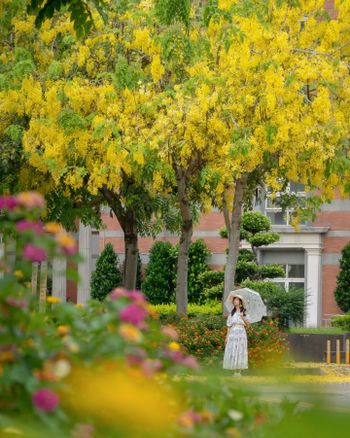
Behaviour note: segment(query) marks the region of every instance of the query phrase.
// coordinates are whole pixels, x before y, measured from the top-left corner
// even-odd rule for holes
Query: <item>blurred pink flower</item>
[[[23,192],[18,194],[16,198],[18,203],[19,204],[29,209],[36,208],[44,208],[45,206],[45,201],[43,197],[43,196],[38,193],[33,191],[28,191],[30,192]]]
[[[109,296],[111,300],[115,300],[121,298],[128,298],[133,301],[136,302],[144,303],[146,300],[144,294],[141,292],[136,290],[130,291],[127,290],[119,287],[120,288],[113,289]]]
[[[178,340],[178,334],[177,332],[173,327],[169,326],[163,326],[161,329],[162,333],[174,340]]]
[[[109,293],[109,297],[111,300],[115,300],[118,299],[122,297],[127,297],[127,293],[125,289],[119,287],[111,291],[110,295]]]
[[[33,231],[38,234],[42,234],[43,232],[43,225],[39,220],[38,222],[34,221],[27,220],[23,219],[25,220],[21,220],[16,224],[16,228],[18,232],[24,232],[29,230]]]
[[[141,365],[146,357],[147,357],[145,350],[144,350],[140,348],[134,350],[131,353],[127,354],[126,358],[128,365],[132,366]]]
[[[199,365],[195,357],[191,356],[185,356],[182,360],[182,364],[189,367],[190,368],[194,369],[198,369],[199,367]]]
[[[151,360],[153,359],[146,359],[142,364],[142,369],[145,375],[148,376],[152,376],[153,374],[161,369],[162,369],[163,365],[161,361],[157,359]]]
[[[31,261],[36,262],[40,262],[46,260],[47,256],[46,250],[45,249],[31,244],[27,244],[24,249],[23,254],[24,258]]]
[[[9,196],[1,196],[0,199],[0,210],[5,209],[10,211],[14,209],[17,205],[17,201],[15,197]]]
[[[138,326],[143,323],[144,319],[147,317],[148,313],[146,309],[142,307],[135,303],[133,303],[124,308],[120,311],[120,319],[121,321],[129,323]]]
[[[11,306],[17,308],[27,308],[28,306],[28,301],[24,298],[17,298],[9,296],[9,297],[6,298],[6,303]]]
[[[35,392],[32,397],[32,401],[36,408],[45,412],[50,412],[54,411],[57,407],[59,402],[59,398],[58,395],[51,390],[46,388],[42,388]]]

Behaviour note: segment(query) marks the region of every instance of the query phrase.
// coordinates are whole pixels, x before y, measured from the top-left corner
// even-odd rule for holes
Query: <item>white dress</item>
[[[233,316],[230,314],[227,319],[227,326],[230,327],[228,333],[228,337],[227,342],[225,348],[223,364],[223,368],[229,370],[248,369],[248,356],[247,339],[247,335],[244,324],[241,314],[235,312]],[[249,316],[246,316],[245,319],[249,320]]]

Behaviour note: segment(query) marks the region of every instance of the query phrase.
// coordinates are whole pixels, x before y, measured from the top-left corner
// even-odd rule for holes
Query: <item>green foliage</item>
[[[75,130],[80,130],[86,128],[88,125],[88,121],[86,120],[80,115],[74,111],[70,109],[64,109],[59,113],[58,118],[58,123],[60,127],[64,129],[67,134],[68,134]]]
[[[237,262],[236,271],[235,281],[238,285],[239,284],[244,280],[248,278],[252,279],[256,277],[259,271],[259,266],[253,261],[246,261],[242,260]]]
[[[167,304],[173,302],[175,297],[175,276],[176,268],[177,252],[173,246],[168,242],[157,241],[152,246],[149,253],[150,258],[145,273],[145,278],[142,284],[142,290],[152,304]]]
[[[278,241],[280,237],[278,233],[270,232],[269,233],[265,232],[260,232],[248,237],[248,240],[254,248],[255,247],[266,246]]]
[[[246,249],[240,249],[238,255],[238,261],[256,262],[256,256],[254,252],[250,250]]]
[[[74,28],[78,36],[81,37],[87,34],[91,29],[93,25],[92,11],[90,2],[83,0],[31,0],[28,9],[30,13],[34,13],[36,17],[35,23],[39,28],[45,20],[52,18],[55,12],[59,12],[62,8],[66,8],[70,14],[70,19],[74,24]],[[105,4],[104,0],[92,0],[94,7],[99,13],[105,22],[107,22],[107,16],[104,8]]]
[[[200,305],[193,303],[188,303],[188,317],[192,317],[200,315],[222,315],[222,303],[215,301],[212,302],[209,302],[205,304]],[[160,319],[167,319],[170,317],[174,317],[174,319],[178,318],[176,314],[176,304],[172,303],[173,304],[158,304],[152,306],[157,313]]]
[[[135,89],[139,87],[139,81],[144,81],[145,75],[139,63],[128,62],[124,56],[120,55],[117,60],[115,68],[115,74],[113,75],[113,79],[115,84],[118,89],[128,88],[131,89]]]
[[[242,218],[242,228],[248,232],[253,234],[265,231],[270,231],[271,223],[268,217],[257,211],[248,211],[243,213]]]
[[[350,311],[350,242],[342,250],[342,254],[340,260],[340,271],[337,277],[337,284],[336,288],[334,292],[335,299],[338,305],[343,312],[347,312]]]
[[[91,294],[92,298],[103,301],[106,297],[113,289],[121,284],[122,280],[122,276],[118,268],[118,257],[111,243],[107,243],[104,249],[100,255],[97,261],[96,266],[96,270],[92,273],[91,278]]]
[[[204,301],[206,302],[215,301],[219,301],[221,302],[223,296],[224,288],[224,282],[222,282],[218,284],[204,289],[203,292]]]
[[[60,79],[64,73],[63,65],[62,62],[54,60],[51,63],[48,67],[47,72],[47,79],[56,80]]]
[[[292,321],[295,324],[302,324],[304,320],[305,302],[305,293],[303,289],[292,289],[287,292],[280,286],[273,282],[253,281],[246,280],[240,285],[243,287],[248,287],[258,292],[259,292],[266,304],[269,313],[273,318],[277,318],[280,327],[287,328]]]
[[[259,274],[261,278],[273,278],[284,277],[285,273],[284,269],[281,265],[273,264],[269,264],[271,265],[267,265],[259,266]]]
[[[205,271],[199,275],[199,280],[201,283],[201,297],[200,302],[206,302],[206,303],[214,301],[221,301],[223,293],[224,271],[213,271],[209,270]]]
[[[191,0],[155,0],[155,9],[156,13],[159,18],[160,22],[167,25],[170,25],[178,21],[182,23],[188,27],[190,20]]]
[[[331,321],[332,327],[337,327],[342,329],[343,331],[350,332],[350,314],[346,314],[344,315],[333,317]]]
[[[189,302],[198,303],[201,301],[202,291],[202,287],[201,274],[209,269],[208,263],[208,259],[210,252],[207,246],[201,238],[190,244],[189,251],[188,278],[188,298]]]

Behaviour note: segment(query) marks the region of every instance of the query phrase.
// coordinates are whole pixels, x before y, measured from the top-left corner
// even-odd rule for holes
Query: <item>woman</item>
[[[233,308],[227,319],[227,335],[225,341],[225,349],[223,365],[223,369],[235,370],[234,376],[239,377],[241,370],[248,368],[248,360],[247,337],[246,329],[249,324],[249,319],[246,313],[243,297],[236,294],[232,296]]]

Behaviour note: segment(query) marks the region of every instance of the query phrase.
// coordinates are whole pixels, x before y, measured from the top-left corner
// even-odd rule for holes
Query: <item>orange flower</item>
[[[69,326],[65,325],[61,325],[57,327],[57,330],[59,334],[63,336],[68,334],[70,330]]]
[[[123,338],[131,342],[140,342],[142,339],[142,335],[139,329],[136,327],[130,324],[121,324],[119,331]]]
[[[44,227],[47,232],[53,234],[57,234],[61,232],[62,232],[62,227],[60,224],[53,222],[49,222],[45,224],[45,227]]]

